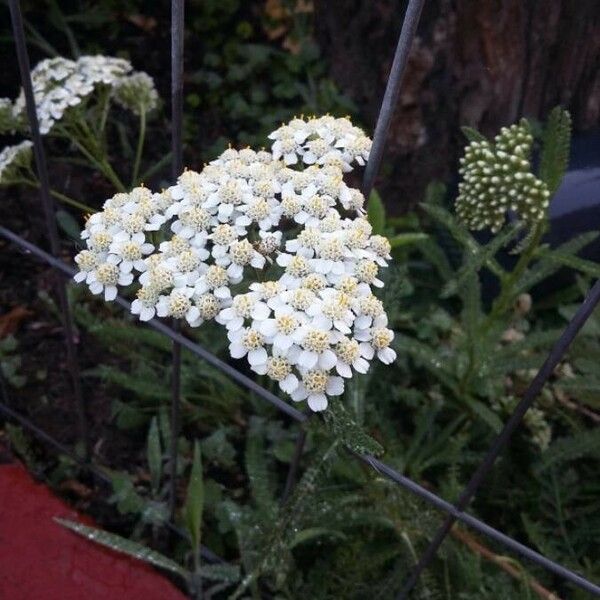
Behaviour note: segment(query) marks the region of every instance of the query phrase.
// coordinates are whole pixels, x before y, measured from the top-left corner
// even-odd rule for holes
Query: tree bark
[[[522,116],[543,119],[553,106],[560,104],[572,111],[575,128],[581,130],[598,126],[600,118],[600,3],[594,0],[427,0],[414,44],[391,127],[383,166],[377,184],[385,193],[389,205],[401,210],[418,202],[428,181],[449,178],[465,141],[460,132],[460,125],[474,126],[487,135],[494,135],[501,126],[512,123]],[[315,0],[317,34],[324,54],[329,60],[331,76],[358,105],[363,123],[373,131],[406,5],[406,0]]]

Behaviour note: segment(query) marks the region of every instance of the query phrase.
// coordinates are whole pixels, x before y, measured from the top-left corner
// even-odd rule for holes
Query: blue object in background
[[[575,235],[589,231],[600,231],[600,131],[596,131],[575,135],[572,140],[571,153],[569,168],[563,179],[561,185],[552,199],[549,212],[550,220],[550,229],[546,239],[553,247],[567,241]],[[600,241],[596,240],[582,251],[582,256],[591,260],[600,261]]]

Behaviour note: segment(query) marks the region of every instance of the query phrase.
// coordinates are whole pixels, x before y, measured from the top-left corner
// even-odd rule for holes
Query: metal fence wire
[[[600,587],[564,566],[549,559],[469,514],[465,510],[545,383],[579,331],[600,301],[600,281],[597,281],[555,344],[500,433],[496,438],[455,504],[451,504],[373,456],[351,452],[352,456],[411,493],[445,513],[446,517],[397,596],[398,600],[408,598],[423,571],[431,562],[440,546],[458,521],[595,596],[600,598]],[[44,149],[39,129],[32,87],[30,67],[19,0],[9,0],[13,34],[34,148],[35,162],[40,183],[40,199],[44,213],[50,254],[1,225],[0,236],[53,268],[57,275],[55,286],[62,315],[70,377],[72,385],[80,437],[86,449],[90,447],[85,402],[82,394],[73,331],[73,316],[67,298],[65,277],[71,278],[76,271],[59,258],[60,247],[55,217],[55,206],[50,193]],[[287,403],[183,334],[176,328],[154,318],[147,324],[173,341],[172,365],[171,425],[175,441],[179,430],[180,376],[181,348],[186,349],[225,374],[238,384],[301,424],[308,419],[307,415]],[[375,130],[371,155],[364,173],[363,190],[367,195],[372,188],[382,160],[387,134],[398,96],[411,45],[415,35],[424,0],[409,0]],[[184,0],[171,0],[171,44],[172,176],[174,181],[182,169]],[[90,461],[88,451],[83,459],[9,406],[5,385],[0,379],[0,411],[5,417],[16,421],[42,441],[68,456],[106,482],[106,475]],[[168,450],[171,469],[170,507],[172,520],[175,506],[177,446],[174,442]],[[286,482],[285,498],[293,485],[295,475],[294,460]],[[202,554],[207,561],[221,561],[210,549],[202,548]],[[298,455],[302,452],[305,430],[301,427],[296,448]],[[130,302],[118,296],[115,302],[129,310]],[[171,519],[167,527],[177,530]]]

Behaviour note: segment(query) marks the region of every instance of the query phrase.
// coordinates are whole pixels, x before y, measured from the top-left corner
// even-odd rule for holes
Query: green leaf
[[[373,234],[384,235],[386,220],[385,207],[379,195],[376,190],[373,189],[369,197],[367,208],[367,218],[373,229]]]
[[[313,527],[298,532],[292,539],[289,546],[291,549],[298,545],[308,542],[321,537],[327,537],[334,538],[338,541],[342,542],[348,537],[339,531],[323,527]]]
[[[116,472],[114,473],[109,473],[113,489],[113,493],[109,499],[109,502],[116,503],[118,511],[122,514],[141,513],[144,508],[144,500],[137,492],[133,483],[128,474]]]
[[[542,456],[542,463],[538,470],[542,472],[552,467],[557,467],[563,465],[568,462],[575,461],[586,456],[598,458],[600,455],[600,429],[596,428],[588,431],[580,431],[575,436],[561,438],[553,442],[552,446],[545,451]]]
[[[332,398],[329,403],[328,410],[323,413],[325,425],[334,435],[338,439],[347,447],[356,452],[364,454],[371,454],[375,456],[380,456],[383,452],[383,447],[374,439],[365,432],[364,429],[353,420],[350,414],[339,400]]]
[[[489,141],[485,137],[475,129],[468,126],[464,126],[460,128],[462,132],[469,142],[478,142]]]
[[[87,539],[117,552],[119,552],[179,575],[186,580],[189,574],[177,563],[165,556],[137,542],[127,539],[115,534],[65,519],[55,517],[54,520],[61,525]]]
[[[65,210],[58,210],[56,213],[56,219],[60,229],[66,233],[72,240],[80,242],[81,227],[73,216]]]
[[[150,426],[147,439],[147,458],[151,479],[151,484],[154,495],[156,494],[160,488],[160,484],[162,475],[162,451],[157,419],[153,416]]]
[[[500,432],[503,426],[502,422],[498,415],[480,401],[469,398],[465,398],[465,402],[474,413],[496,433]]]
[[[571,132],[571,118],[569,112],[557,105],[551,112],[543,135],[539,174],[541,180],[545,182],[552,194],[557,190],[568,166],[570,150]]]
[[[447,189],[445,184],[441,182],[437,181],[431,181],[427,186],[425,190],[424,198],[423,202],[428,205],[442,205],[445,198]]]
[[[185,524],[192,540],[194,550],[199,551],[201,540],[202,520],[204,501],[204,487],[201,457],[200,444],[196,439],[194,446],[194,453],[192,466],[185,503],[183,509]]]
[[[441,206],[424,203],[420,206],[429,216],[445,227],[455,240],[473,254],[477,253],[480,249],[480,245],[469,232],[451,213]],[[491,257],[486,265],[496,276],[502,276],[504,271],[497,261]]]
[[[415,232],[408,232],[404,233],[398,234],[389,239],[392,248],[404,246],[427,240],[429,237],[427,234]]]
[[[543,247],[537,251],[538,262],[528,270],[518,282],[516,286],[515,294],[519,294],[527,291],[560,269],[564,264],[560,258],[554,258],[552,255],[556,253],[561,257],[570,256],[575,256],[578,252],[597,238],[599,234],[593,231],[582,234],[557,247],[554,251]]]
[[[441,297],[444,298],[456,293],[462,287],[469,277],[477,273],[483,266],[488,264],[493,259],[500,249],[504,247],[513,240],[521,228],[521,224],[517,223],[511,225],[494,237],[490,243],[483,247],[479,246],[475,251],[466,252],[463,265],[456,274],[456,278],[446,283],[441,293]]]
[[[240,569],[238,565],[222,564],[212,564],[210,565],[202,565],[200,568],[200,574],[202,578],[210,580],[219,581],[230,583],[236,583],[240,578]]]
[[[595,278],[600,278],[600,265],[592,261],[586,260],[572,254],[566,253],[559,250],[557,250],[547,255],[548,261],[577,270],[585,274],[593,276]]]
[[[263,433],[260,420],[256,418],[251,420],[251,425],[247,435],[245,454],[245,466],[250,486],[251,493],[258,509],[265,511],[270,515],[275,509],[275,495],[270,474],[269,464],[263,440]]]

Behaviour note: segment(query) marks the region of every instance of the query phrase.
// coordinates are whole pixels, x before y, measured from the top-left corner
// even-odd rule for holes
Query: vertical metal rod
[[[171,114],[172,170],[171,175],[174,183],[180,174],[183,168],[182,122],[183,118],[183,59],[184,37],[184,0],[171,0]],[[171,415],[170,479],[169,511],[172,520],[175,514],[177,495],[178,439],[180,427],[180,394],[181,372],[181,345],[173,340],[172,349]],[[178,323],[174,320],[172,326],[178,332]]]
[[[600,279],[594,285],[558,340],[553,347],[547,358],[530,384],[516,408],[464,489],[455,505],[457,511],[463,511],[473,497],[504,447],[539,393],[577,334],[590,316],[600,301]],[[396,600],[403,600],[411,591],[423,570],[427,567],[457,520],[456,516],[450,514],[445,520],[426,549],[398,596]]]
[[[34,153],[37,172],[40,183],[40,195],[46,223],[47,235],[50,246],[51,254],[58,257],[60,252],[60,244],[55,215],[55,205],[50,193],[50,188],[46,160],[37,115],[34,95],[32,87],[30,63],[26,45],[21,9],[19,0],[9,0],[9,4],[14,38],[21,79],[25,97],[27,114],[34,147]],[[55,276],[54,281],[62,317],[67,350],[67,360],[72,386],[78,423],[78,433],[84,448],[85,458],[89,457],[90,445],[85,403],[82,392],[76,348],[75,348],[73,320],[68,298],[66,284],[61,277]]]
[[[416,31],[425,0],[409,0],[398,41],[390,73],[377,121],[371,150],[364,174],[362,189],[364,196],[368,198],[373,186],[380,167],[392,117],[397,103],[400,89],[410,50]]]

